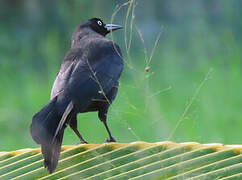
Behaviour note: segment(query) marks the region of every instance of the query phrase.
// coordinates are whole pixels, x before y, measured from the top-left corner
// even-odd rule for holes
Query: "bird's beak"
[[[108,32],[117,30],[122,28],[122,26],[113,24],[106,24],[105,27],[106,28]]]

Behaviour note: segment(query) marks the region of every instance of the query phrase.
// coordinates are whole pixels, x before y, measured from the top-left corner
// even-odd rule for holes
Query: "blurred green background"
[[[113,17],[113,22],[127,27],[110,35],[109,35],[122,49],[125,62],[125,68],[122,76],[118,95],[109,112],[108,121],[114,135],[119,142],[145,141],[152,142],[170,140],[178,142],[193,141],[204,143],[219,142],[229,144],[242,144],[242,70],[242,20],[242,1],[234,0],[189,0],[185,1],[175,0],[150,0],[134,0],[123,6]],[[70,47],[70,38],[75,27],[81,22],[93,17],[101,17],[105,22],[109,23],[115,10],[127,1],[117,0],[95,0],[91,1],[71,0],[58,1],[54,0],[0,0],[0,151],[11,150],[30,147],[38,147],[30,137],[29,128],[33,114],[40,110],[48,101],[52,85],[64,56]],[[97,112],[78,115],[79,130],[90,143],[103,143],[107,134],[103,125],[97,118]],[[64,138],[64,144],[76,144],[79,140],[72,131],[67,127]],[[125,40],[131,42],[130,51],[126,49]],[[148,73],[144,70],[148,65],[150,69]],[[151,61],[147,62],[151,54],[153,54]],[[159,37],[155,51],[154,47]]]

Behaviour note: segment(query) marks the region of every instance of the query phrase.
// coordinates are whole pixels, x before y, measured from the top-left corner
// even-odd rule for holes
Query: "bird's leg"
[[[107,111],[103,112],[104,111],[99,111],[98,114],[99,119],[103,122],[107,131],[109,135],[109,138],[105,138],[107,139],[104,141],[109,142],[116,142],[115,138],[113,137],[109,128],[107,124]]]
[[[72,128],[76,135],[78,136],[81,141],[81,143],[89,144],[88,143],[85,139],[84,139],[80,133],[77,128],[73,128],[75,129]]]
[[[88,144],[88,142],[84,139],[80,133],[77,128],[77,120],[76,115],[70,122],[70,124],[69,124],[71,128],[79,138],[82,144],[83,143]]]
[[[106,137],[106,142],[116,142],[115,138],[113,137],[109,128],[106,121],[103,121],[104,124],[107,131],[109,135],[109,139],[107,138]]]

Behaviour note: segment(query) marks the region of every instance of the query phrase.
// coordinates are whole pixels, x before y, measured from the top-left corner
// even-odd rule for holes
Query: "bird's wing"
[[[77,63],[68,82],[68,88],[69,88],[68,92],[72,97],[75,102],[73,103],[79,105],[79,111],[83,110],[90,102],[93,98],[101,96],[105,96],[118,81],[122,71],[123,67],[123,63],[119,49],[119,47],[110,41],[105,41],[103,44],[99,43],[97,44],[102,44],[97,48],[94,49],[89,53],[92,54],[85,59]]]
[[[89,57],[82,57],[78,54],[80,54],[80,49],[71,49],[67,54],[62,64],[59,72],[55,80],[52,90],[51,95],[51,100],[56,96],[63,91],[68,88],[68,89],[73,88],[78,90],[82,89],[85,82],[91,79],[94,80],[105,89],[106,86],[109,86],[109,81],[116,81],[119,79],[123,66],[121,54],[119,47],[111,41],[101,44],[101,48],[96,48],[93,52],[89,52],[96,55]]]
[[[67,83],[70,78],[78,60],[80,59],[78,55],[79,55],[78,53],[79,49],[70,49],[64,58],[64,60],[61,65],[60,70],[54,82],[51,93],[51,99],[52,99],[57,96],[57,95],[63,91],[66,86]]]

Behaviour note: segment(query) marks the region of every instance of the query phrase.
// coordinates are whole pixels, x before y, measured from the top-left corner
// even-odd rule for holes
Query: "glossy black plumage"
[[[123,63],[120,48],[112,41],[104,37],[112,30],[120,29],[121,27],[117,25],[105,25],[100,19],[94,18],[79,25],[73,33],[71,49],[67,53],[63,61],[59,72],[53,85],[50,102],[39,112],[34,115],[30,129],[33,138],[41,147],[44,158],[44,164],[51,174],[54,171],[58,163],[65,126],[69,125],[77,135],[83,143],[87,143],[77,129],[77,114],[92,111],[98,111],[98,117],[104,124],[108,132],[109,136],[108,142],[115,141],[106,123],[108,109],[110,105],[115,98],[118,90],[119,80],[123,67]]]

